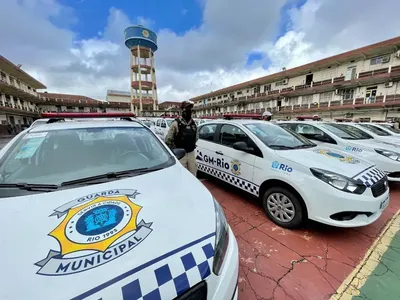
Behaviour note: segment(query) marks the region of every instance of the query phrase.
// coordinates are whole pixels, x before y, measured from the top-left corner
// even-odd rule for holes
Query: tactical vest
[[[175,135],[174,139],[174,143],[177,149],[178,148],[183,148],[188,153],[194,151],[196,147],[196,139],[197,127],[195,123],[192,118],[189,122],[189,124],[184,124],[180,118],[177,118],[176,120],[178,124],[178,131],[177,135]]]

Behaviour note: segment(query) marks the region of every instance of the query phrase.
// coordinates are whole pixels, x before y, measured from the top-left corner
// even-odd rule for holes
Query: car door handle
[[[216,151],[215,153],[219,155],[225,155],[220,151]]]

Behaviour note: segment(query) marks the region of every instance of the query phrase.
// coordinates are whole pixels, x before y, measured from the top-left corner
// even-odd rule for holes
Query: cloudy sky
[[[123,30],[130,25],[143,24],[158,33],[159,49],[156,54],[156,67],[160,101],[179,101],[237,83],[273,73],[284,67],[289,68],[332,55],[400,35],[400,1],[396,0],[224,0],[154,0],[150,1],[124,0],[1,0],[0,19],[0,53],[16,64],[23,64],[22,68],[45,84],[50,92],[79,94],[105,100],[107,89],[129,90],[129,53],[123,42]]]

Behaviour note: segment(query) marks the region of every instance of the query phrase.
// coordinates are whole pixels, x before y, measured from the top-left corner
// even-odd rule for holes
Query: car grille
[[[384,177],[373,185],[372,186],[371,188],[373,196],[376,197],[377,197],[385,193],[388,188],[387,176]]]
[[[183,294],[175,298],[174,300],[207,300],[207,285],[205,281],[203,281],[198,284],[194,286]]]

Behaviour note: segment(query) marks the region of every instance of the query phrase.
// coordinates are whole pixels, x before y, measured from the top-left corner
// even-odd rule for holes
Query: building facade
[[[41,102],[40,93],[39,95],[38,90],[45,89],[46,86],[22,70],[20,65],[15,65],[4,57],[0,55],[0,134],[5,134],[18,131],[27,126],[38,116],[39,112],[38,106]]]
[[[317,115],[326,120],[332,120],[336,118],[358,118],[365,121],[384,120],[391,120],[400,116],[400,37],[392,39],[337,55],[298,67],[232,86],[190,99],[196,103],[194,109],[197,117],[217,117],[227,113],[261,113],[267,110],[272,112],[276,119],[289,119],[301,115]]]
[[[44,92],[38,92],[46,88],[46,86],[22,70],[20,65],[15,65],[4,57],[0,55],[0,134],[15,134],[27,127],[36,119],[40,117],[40,113],[45,112],[103,112],[130,111],[129,98],[127,103],[123,101],[113,100],[115,101],[102,101],[80,95],[60,94]]]

